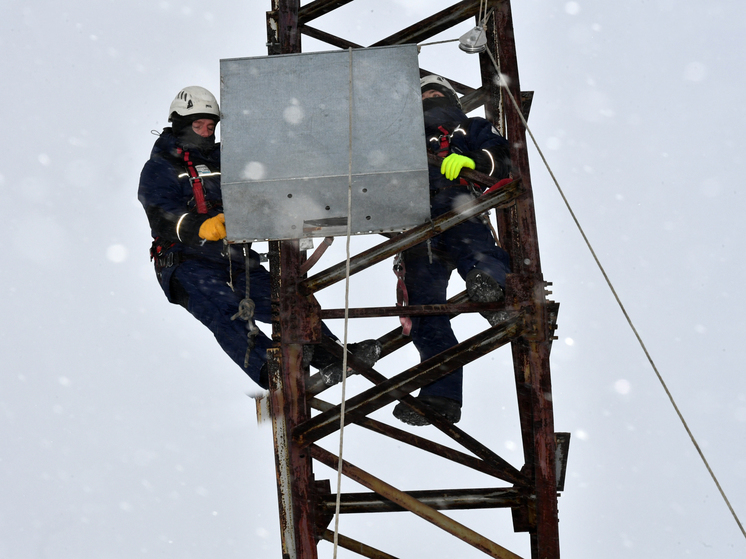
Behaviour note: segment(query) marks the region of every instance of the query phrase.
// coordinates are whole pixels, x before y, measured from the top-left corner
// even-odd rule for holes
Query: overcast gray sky
[[[266,55],[265,17],[270,1],[197,1],[6,2],[0,30],[4,141],[0,170],[5,232],[0,273],[0,355],[0,559],[84,559],[243,557],[269,559],[281,556],[270,427],[256,425],[251,383],[224,354],[208,332],[182,309],[168,304],[157,286],[148,256],[149,229],[136,195],[139,174],[176,93],[185,85],[202,85],[220,94],[219,59]],[[742,522],[746,516],[746,390],[743,305],[744,239],[743,147],[746,4],[736,1],[632,0],[624,3],[526,0],[513,5],[521,87],[536,92],[529,125],[633,320]],[[572,433],[566,488],[560,500],[560,538],[563,557],[734,559],[746,555],[746,541],[711,480],[585,246],[545,168],[532,147],[531,160],[543,270],[561,307],[552,361],[556,429]],[[467,368],[463,427],[520,467],[522,455],[509,350],[500,350]],[[479,552],[401,514],[341,518],[340,531],[401,557],[482,557]],[[492,484],[487,480],[435,462],[422,473],[406,470],[420,456],[348,428],[344,457],[403,489]],[[449,5],[446,1],[356,1],[313,25],[365,45],[372,43]],[[455,512],[451,515],[524,557],[530,556],[526,534],[513,534],[509,512]],[[448,44],[423,48],[420,64],[470,84],[478,83],[477,60]],[[352,279],[351,305],[391,305],[394,300],[394,276],[387,265]],[[350,340],[379,335],[397,326],[396,318],[351,325]],[[379,371],[390,376],[417,358],[411,349],[380,363]],[[461,339],[487,325],[475,316],[455,321]],[[320,296],[323,306],[341,306],[341,288]],[[344,256],[339,239],[321,265]],[[304,38],[304,51],[329,48]],[[392,422],[389,405],[374,416]],[[438,37],[452,40],[469,24]],[[379,240],[358,238],[354,250]],[[321,544],[320,555],[331,558],[331,546]],[[319,467],[317,477],[332,478],[334,473]],[[366,386],[355,377],[350,390]],[[341,321],[330,325],[341,336]]]

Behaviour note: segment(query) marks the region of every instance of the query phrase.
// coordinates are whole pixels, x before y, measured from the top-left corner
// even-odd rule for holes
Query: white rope
[[[460,41],[458,40],[460,39],[451,39],[447,40],[437,41],[426,43],[419,43],[417,46],[419,47],[428,46],[447,43]]]
[[[730,502],[686,421],[675,400],[641,337],[626,310],[612,283],[577,218],[545,157],[528,125],[521,109],[509,88],[491,52],[488,47],[487,52],[497,72],[500,86],[505,90],[549,173],[574,222],[585,242],[624,316],[650,364],[694,446],[727,506],[745,538],[746,538],[746,531]]]
[[[487,16],[487,4],[486,0],[480,0],[479,16],[478,20],[479,22],[479,26],[483,26],[486,22]]]
[[[338,548],[339,522],[341,501],[342,462],[343,457],[344,425],[346,397],[347,363],[347,344],[349,313],[349,294],[350,260],[351,218],[352,184],[352,143],[353,121],[353,79],[352,50],[350,46],[349,51],[349,109],[348,182],[347,214],[346,261],[345,294],[345,307],[344,320],[342,376],[341,389],[340,428],[337,475],[337,488],[335,508],[334,539],[333,558],[336,559]]]

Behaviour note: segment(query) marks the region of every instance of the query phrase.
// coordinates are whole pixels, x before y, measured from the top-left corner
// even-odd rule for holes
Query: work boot
[[[381,355],[382,347],[379,341],[375,339],[371,339],[347,345],[348,352],[367,366],[372,367],[377,361]],[[335,359],[332,363],[327,365],[320,369],[320,372],[325,385],[329,387],[339,383],[342,379],[342,361]],[[348,375],[356,373],[349,366],[347,370]]]
[[[483,303],[498,302],[504,299],[505,296],[503,288],[487,273],[475,268],[468,273],[466,279],[466,288],[470,301],[477,303]],[[487,311],[479,313],[487,319],[492,327],[503,321],[508,317],[508,313],[504,311]]]
[[[269,388],[268,371],[268,365],[265,361],[260,368],[259,376],[259,380],[257,382],[261,388],[266,390]]]
[[[425,404],[450,422],[454,424],[459,422],[461,415],[461,403],[455,400],[446,397],[425,395],[415,398],[420,402]],[[400,402],[395,407],[392,414],[401,421],[407,424],[415,426],[423,426],[431,424],[428,420],[406,405]]]

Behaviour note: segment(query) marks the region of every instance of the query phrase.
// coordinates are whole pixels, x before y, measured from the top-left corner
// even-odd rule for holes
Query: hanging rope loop
[[[255,344],[255,339],[259,332],[259,330],[254,320],[254,314],[256,306],[250,295],[250,276],[251,258],[249,248],[250,244],[244,244],[242,248],[244,257],[246,285],[245,290],[245,298],[241,300],[238,306],[238,311],[231,318],[231,320],[241,319],[246,321],[248,343],[244,361],[244,368],[248,368],[251,353]]]
[[[246,298],[239,303],[238,312],[234,314],[230,319],[234,320],[238,318],[247,321],[247,322],[253,319],[255,308],[255,304],[252,299]]]

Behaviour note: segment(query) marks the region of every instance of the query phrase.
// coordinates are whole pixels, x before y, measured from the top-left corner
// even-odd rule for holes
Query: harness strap
[[[440,144],[438,150],[436,151],[436,155],[443,158],[450,154],[450,138],[451,134],[444,126],[440,125],[438,129],[442,134],[439,139]]]
[[[204,196],[202,181],[191,160],[189,151],[183,149],[183,159],[187,166],[187,170],[189,175],[192,186],[196,204],[198,214],[206,214],[208,211]],[[177,148],[180,155],[182,152],[181,148]]]
[[[450,132],[444,125],[439,125],[438,128],[442,135],[438,138],[439,143],[439,147],[435,150],[435,154],[440,158],[444,158],[451,154],[451,139],[456,130],[460,128],[463,132],[462,126],[466,126],[470,119],[458,124]],[[469,186],[470,184],[468,181],[459,177],[455,184],[439,189],[440,190],[454,186]]]

